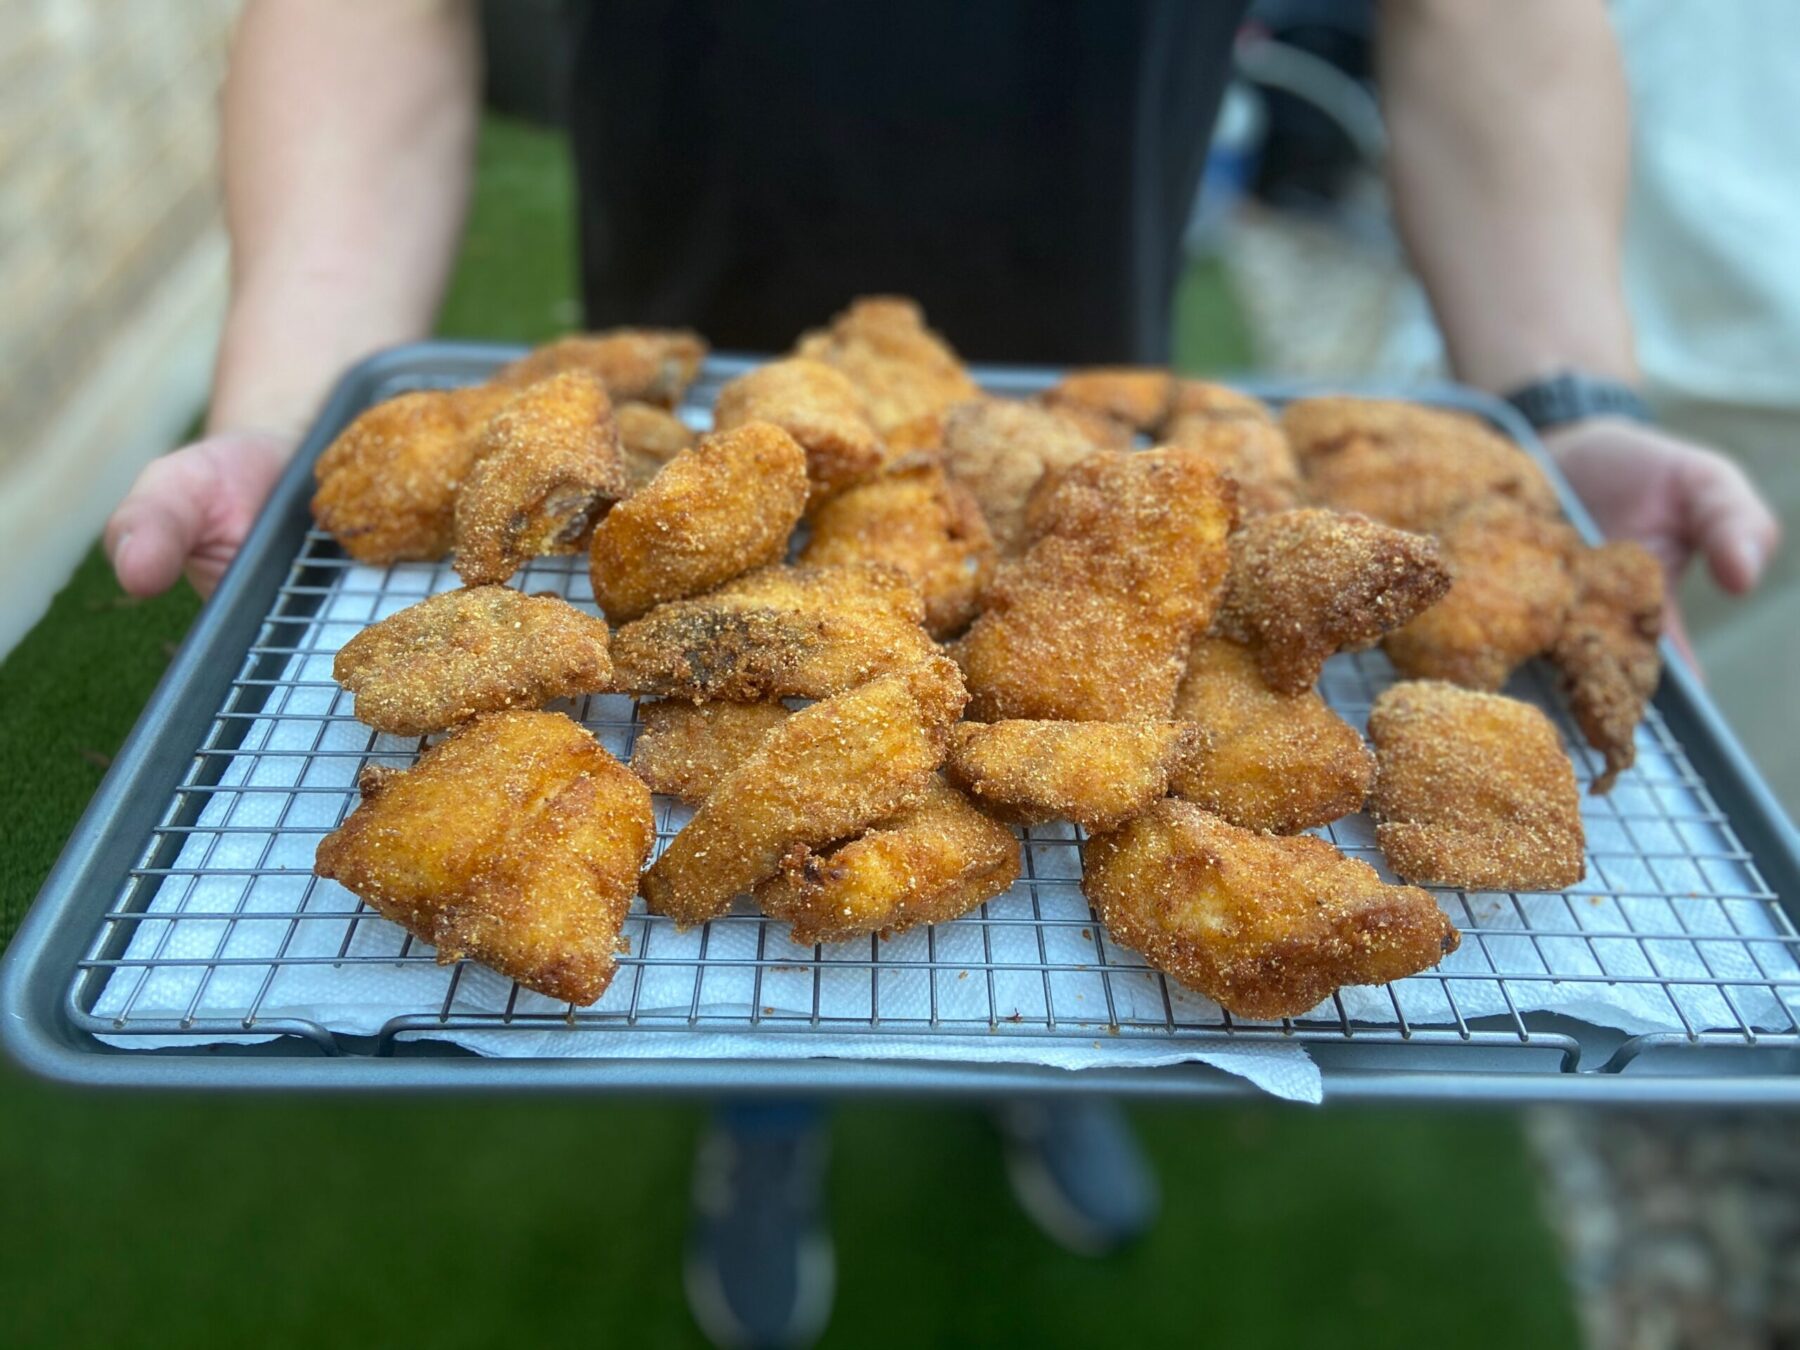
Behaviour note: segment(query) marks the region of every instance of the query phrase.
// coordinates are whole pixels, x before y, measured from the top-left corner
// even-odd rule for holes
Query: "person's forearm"
[[[1400,232],[1430,296],[1455,372],[1466,381],[1499,392],[1568,368],[1630,381],[1637,371],[1621,276],[1621,235],[1629,172],[1628,98],[1617,47],[1602,0],[1382,0],[1379,70],[1391,145],[1390,175]]]
[[[454,257],[468,195],[478,114],[479,51],[470,0],[252,0],[237,28],[223,98],[222,166],[232,254],[231,299],[216,370],[210,429],[257,427],[288,435],[298,433],[342,368],[363,354],[428,332]]]

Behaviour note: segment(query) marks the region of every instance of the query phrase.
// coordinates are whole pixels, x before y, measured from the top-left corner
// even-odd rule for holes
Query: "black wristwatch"
[[[1655,419],[1647,403],[1635,389],[1619,381],[1568,371],[1529,383],[1504,395],[1505,400],[1521,413],[1534,429],[1541,431],[1567,423],[1599,416],[1622,417],[1644,423],[1652,423]]]

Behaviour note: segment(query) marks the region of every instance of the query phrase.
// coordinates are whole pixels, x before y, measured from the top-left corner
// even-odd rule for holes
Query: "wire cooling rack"
[[[365,763],[410,764],[426,742],[378,735],[353,721],[350,698],[328,678],[332,655],[361,626],[458,582],[446,566],[360,567],[305,521],[304,482],[270,507],[293,514],[285,540],[252,540],[271,582],[253,613],[237,593],[242,638],[208,644],[230,664],[209,709],[193,707],[198,680],[183,683],[187,727],[146,727],[169,786],[129,798],[145,825],[132,840],[123,803],[95,805],[117,868],[88,865],[72,887],[67,858],[48,888],[61,963],[37,946],[27,975],[10,955],[5,994],[54,1000],[49,1071],[96,1081],[472,1082],[468,1059],[444,1059],[447,1046],[499,1056],[568,1055],[544,1081],[602,1083],[579,1066],[609,1065],[612,1085],[987,1088],[1087,1083],[1154,1091],[1216,1091],[1229,1080],[1200,1068],[1077,1074],[929,1061],[931,1046],[1042,1064],[1131,1065],[1130,1052],[1308,1047],[1332,1091],[1384,1095],[1800,1098],[1800,937],[1787,910],[1792,842],[1714,722],[1663,696],[1640,731],[1638,761],[1608,797],[1583,796],[1589,876],[1563,894],[1435,892],[1465,939],[1443,966],[1381,989],[1346,989],[1306,1016],[1267,1024],[1238,1020],[1113,944],[1080,895],[1079,831],[1058,825],[1023,831],[1024,876],[1010,892],[958,921],[885,939],[796,948],[782,926],[744,907],[685,935],[635,903],[615,984],[592,1008],[554,1004],[470,962],[438,967],[432,951],[309,870],[316,843],[355,806],[354,777]],[[455,382],[491,364],[492,353],[435,349],[392,355],[332,410],[314,448],[360,407],[408,388]],[[1320,689],[1357,726],[1394,672],[1378,651],[1333,658]],[[758,1057],[880,1046],[887,1040],[928,1061],[808,1073]],[[563,706],[624,759],[637,731],[631,699],[600,695]],[[1596,768],[1544,670],[1530,666],[1508,691],[1545,707],[1564,734],[1584,788]],[[583,559],[537,560],[513,584],[593,605]],[[1386,871],[1364,816],[1322,830],[1341,849]],[[698,422],[734,362],[715,361],[685,410]],[[656,799],[658,850],[687,818],[679,804]],[[487,1059],[488,1079],[518,1084],[521,1065]],[[988,383],[1012,388],[1044,378],[999,373]]]

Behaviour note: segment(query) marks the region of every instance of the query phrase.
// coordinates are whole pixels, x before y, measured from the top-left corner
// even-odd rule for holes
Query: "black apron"
[[[589,324],[693,325],[719,347],[778,352],[861,293],[898,292],[920,299],[932,321],[968,359],[1062,363],[1167,359],[1182,239],[1229,66],[1230,42],[1248,0],[613,0],[579,12],[569,114],[579,186],[584,290]]]

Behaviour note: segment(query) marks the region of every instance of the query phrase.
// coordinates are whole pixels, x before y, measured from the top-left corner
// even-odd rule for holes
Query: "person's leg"
[[[1000,1104],[994,1114],[1002,1136],[1008,1178],[1020,1207],[1052,1240],[1079,1254],[1100,1256],[1120,1249],[1147,1232],[1157,1217],[1161,1202],[1156,1177],[1121,1107],[1110,1099],[1073,1094],[1061,1098],[1018,1099]]]
[[[823,1333],[831,1309],[836,1267],[824,1208],[828,1131],[825,1107],[807,1099],[759,1099],[719,1106],[703,1131],[696,1153],[690,1226],[682,1271],[687,1298],[696,1323],[715,1345],[730,1347],[786,1347],[810,1345]]]

